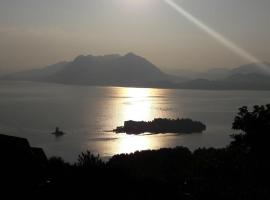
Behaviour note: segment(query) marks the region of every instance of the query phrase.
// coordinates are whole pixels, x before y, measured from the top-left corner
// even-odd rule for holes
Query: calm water
[[[231,141],[229,135],[233,133],[231,129],[231,124],[238,108],[244,105],[265,104],[270,102],[270,92],[266,91],[212,91],[147,89],[104,87],[70,86],[40,83],[22,82],[0,82],[0,133],[24,137],[28,138],[32,146],[38,146],[43,148],[48,156],[61,156],[69,161],[74,161],[81,151],[89,150],[104,157],[120,153],[129,153],[137,150],[152,149],[182,145],[194,149],[198,147],[224,147]],[[151,120],[158,117],[175,118],[190,118],[204,122],[207,126],[207,131],[202,134],[177,135],[169,134],[145,136],[130,136],[123,134],[117,134],[107,131],[113,129],[117,126],[122,125],[125,120]],[[56,139],[51,133],[57,125],[68,134]]]

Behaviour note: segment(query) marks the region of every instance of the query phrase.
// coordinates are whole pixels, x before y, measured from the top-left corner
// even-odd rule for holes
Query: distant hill
[[[270,63],[266,62],[261,62],[263,63],[253,63],[239,66],[232,69],[226,68],[214,68],[203,71],[198,71],[183,69],[176,69],[172,70],[173,73],[177,75],[178,74],[194,80],[197,79],[218,80],[225,79],[229,77],[229,76],[233,76],[237,74],[258,74],[265,75],[269,74],[270,76]]]
[[[230,70],[229,74],[231,75],[240,74],[253,74],[270,75],[270,63],[266,62],[261,62],[263,63],[253,63],[245,65],[240,66],[240,67],[235,68],[231,70]]]
[[[250,64],[241,66],[226,72],[226,77],[225,75],[221,78],[215,80],[201,79],[196,79],[178,84],[174,87],[178,88],[193,89],[202,89],[225,90],[270,90],[270,64],[264,63],[258,63],[256,64]]]
[[[215,80],[225,78],[229,75],[230,71],[230,69],[226,68],[214,68],[210,69],[202,71],[186,69],[171,69],[170,72],[171,73],[178,75],[180,75],[186,77],[190,79],[200,79]]]
[[[41,81],[45,80],[50,76],[51,76],[60,71],[64,69],[65,66],[67,66],[68,62],[60,62],[58,63],[53,65],[47,66],[41,69],[35,69],[18,72],[3,76],[2,79],[11,80],[32,81]]]
[[[270,90],[270,77],[268,76],[256,74],[249,74],[245,75],[239,74],[240,75],[235,75],[223,80],[216,80],[218,81],[203,79],[197,79],[173,85],[172,87],[182,89],[193,89],[214,90]]]
[[[40,69],[30,70],[9,75],[3,78],[7,80],[19,80],[42,81],[69,84],[91,85],[112,86],[138,86],[147,87],[155,84],[161,81],[180,82],[188,80],[184,78],[166,74],[159,69],[153,64],[144,58],[129,52],[128,54],[121,56],[116,54],[101,56],[94,56],[90,55],[86,56],[81,55],[70,62],[63,62]]]
[[[194,78],[191,80],[179,83],[174,84],[170,83],[164,83],[161,87],[175,88],[184,89],[194,89],[217,90],[270,90],[270,64],[266,62],[261,63],[254,63],[240,66],[233,69],[225,69],[221,68],[211,69],[204,72],[190,73]]]
[[[200,78],[211,80],[216,80],[226,78],[230,73],[230,69],[222,68],[213,68],[215,69],[210,69],[205,72],[204,72],[200,74]]]
[[[264,62],[260,63],[253,63],[240,66],[232,69],[220,68],[211,69],[201,74],[200,78],[211,80],[217,80],[230,81],[233,79],[235,80],[233,81],[239,80],[244,81],[242,80],[249,77],[247,76],[241,76],[244,75],[251,75],[253,74],[252,78],[255,78],[255,75],[270,76],[270,63]]]

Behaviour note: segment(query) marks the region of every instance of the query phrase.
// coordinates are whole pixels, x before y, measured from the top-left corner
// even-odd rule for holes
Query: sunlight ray
[[[252,63],[256,63],[260,67],[267,73],[270,74],[270,69],[259,60],[258,58],[239,46],[229,39],[200,20],[193,15],[178,4],[173,0],[164,0],[165,3],[175,10],[184,17],[199,28],[212,37],[231,51],[235,53],[239,56],[243,58]]]

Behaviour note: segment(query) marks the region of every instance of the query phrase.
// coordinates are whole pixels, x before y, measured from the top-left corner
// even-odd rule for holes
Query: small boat
[[[58,128],[60,127],[56,127],[55,131],[50,134],[56,135],[55,136],[55,137],[59,137],[65,135],[65,133]]]

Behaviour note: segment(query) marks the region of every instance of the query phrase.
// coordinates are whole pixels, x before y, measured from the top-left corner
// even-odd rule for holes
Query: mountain
[[[230,74],[230,70],[226,68],[212,68],[214,69],[210,69],[205,72],[204,72],[200,74],[200,78],[211,80],[216,80],[225,78]]]
[[[243,65],[239,67],[235,68],[231,70],[230,70],[229,74],[231,75],[240,74],[260,74],[264,75],[266,74],[270,75],[270,63],[266,62],[261,62],[263,63],[253,63],[245,65]]]
[[[174,73],[175,74],[180,74],[191,79],[205,79],[214,81],[215,80],[220,80],[225,79],[231,76],[233,76],[237,74],[259,74],[263,75],[268,74],[270,75],[270,63],[266,62],[261,62],[263,63],[253,63],[239,66],[232,69],[224,68],[215,68],[209,69],[205,71],[196,71],[192,70],[176,69],[170,71]]]
[[[185,89],[193,89],[214,90],[270,90],[270,76],[263,75],[259,74],[249,74],[245,75],[240,74],[229,77],[223,80],[217,80],[197,79],[173,85],[174,88]]]
[[[198,71],[186,69],[172,69],[168,72],[178,75],[180,75],[186,77],[190,79],[202,79],[215,80],[227,77],[229,75],[230,69],[226,68],[212,68],[214,69],[209,69],[205,71]]]
[[[270,90],[270,64],[264,63],[255,63],[241,66],[228,71],[224,71],[223,78],[218,78],[210,80],[206,79],[196,79],[189,81],[177,84],[173,87],[189,89],[202,89],[225,90]]]
[[[86,55],[88,56],[81,55],[77,57],[72,61],[68,62],[62,62],[39,69],[25,71],[11,74],[3,77],[2,79],[9,80],[15,80],[38,81],[68,84],[87,85],[110,86],[144,87],[167,88],[192,89],[221,90],[270,90],[270,64],[266,62],[262,63],[254,63],[240,66],[233,69],[212,69],[205,72],[197,73],[196,78],[190,79],[179,76],[170,75],[163,72],[153,64],[144,58],[133,53],[129,53],[123,56],[116,54],[100,56]]]
[[[12,80],[19,80],[42,81],[69,84],[90,85],[113,86],[135,86],[148,87],[164,81],[175,82],[180,82],[188,80],[184,78],[166,74],[159,69],[153,64],[144,58],[133,53],[129,53],[123,56],[116,54],[101,56],[97,56],[87,55],[89,56],[80,55],[70,62],[63,62],[40,69],[34,70],[30,70],[9,75],[4,77],[5,79]]]
[[[18,72],[6,75],[2,77],[2,79],[9,80],[14,80],[31,81],[42,81],[47,79],[47,77],[51,76],[60,71],[64,69],[64,67],[69,63],[67,62],[60,62],[58,63],[53,65],[47,66],[41,69],[35,69]]]

